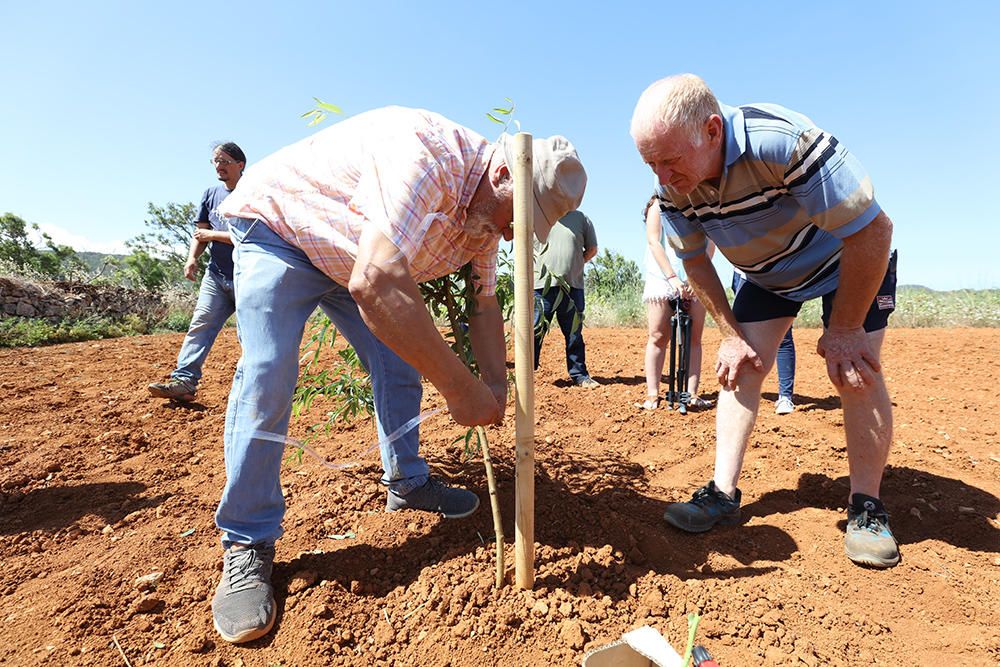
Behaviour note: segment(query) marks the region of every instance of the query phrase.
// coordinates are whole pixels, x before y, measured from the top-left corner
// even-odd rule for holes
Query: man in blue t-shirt
[[[656,82],[641,95],[630,128],[639,153],[657,176],[656,192],[667,223],[668,241],[684,265],[693,289],[718,324],[722,338],[716,369],[721,388],[718,404],[714,477],[687,502],[669,504],[663,517],[669,524],[689,532],[705,532],[720,524],[739,524],[741,494],[737,483],[758,410],[762,381],[775,359],[778,346],[804,301],[822,297],[824,331],[816,347],[841,398],[851,481],[844,551],[854,563],[887,568],[899,562],[898,546],[890,530],[888,513],[878,495],[892,439],[892,408],[879,358],[888,318],[895,304],[895,256],[890,257],[892,223],[875,200],[872,182],[858,160],[835,138],[803,115],[774,104],[752,104],[734,108],[720,103],[702,79],[687,73]],[[706,253],[709,239],[747,279],[730,307],[721,283]]]
[[[148,389],[153,396],[181,401],[193,401],[202,372],[202,366],[220,330],[235,311],[235,299],[233,279],[233,247],[227,224],[221,220],[216,211],[218,207],[234,188],[241,177],[246,164],[245,155],[237,144],[230,142],[215,146],[211,161],[222,183],[207,189],[203,194],[184,274],[188,280],[195,281],[198,260],[207,247],[210,254],[210,260],[202,281],[189,329],[179,352],[177,366],[167,382],[149,384]]]

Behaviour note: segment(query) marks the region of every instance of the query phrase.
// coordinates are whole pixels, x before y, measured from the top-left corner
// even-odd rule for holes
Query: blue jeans
[[[233,282],[207,269],[200,286],[198,299],[189,328],[178,355],[177,367],[171,374],[172,378],[185,382],[195,389],[202,376],[202,367],[219,333],[230,316],[235,312],[236,304]]]
[[[777,355],[778,389],[779,396],[784,396],[791,398],[793,394],[796,358],[795,353],[795,349],[792,332],[792,326],[790,326],[778,347]]]
[[[786,396],[790,399],[793,394],[796,357],[791,324],[779,345],[777,353],[778,391],[779,396]],[[734,272],[732,283],[734,294],[738,292],[746,281],[741,274]]]
[[[586,365],[585,345],[582,332],[582,319],[585,305],[583,288],[571,288],[568,296],[559,286],[553,286],[547,290],[535,289],[534,345],[535,357],[535,369],[537,370],[543,341],[547,326],[543,326],[541,318],[544,315],[544,321],[550,323],[554,315],[557,320],[565,339],[567,370],[571,378],[576,381],[589,375]],[[574,319],[578,312],[581,319],[575,332],[573,328]]]
[[[224,437],[227,480],[216,515],[224,545],[272,543],[282,535],[281,524],[285,509],[279,479],[284,446],[256,436],[257,432],[286,436],[291,412],[291,401],[298,377],[300,344],[307,321],[318,305],[355,350],[372,378],[378,435],[382,439],[419,414],[422,391],[420,375],[370,332],[348,290],[318,270],[301,250],[285,242],[262,222],[231,218],[231,233],[235,243],[236,310],[243,353],[237,366],[229,398]],[[401,495],[425,483],[429,468],[418,452],[418,429],[413,429],[380,450],[384,472],[382,482]]]

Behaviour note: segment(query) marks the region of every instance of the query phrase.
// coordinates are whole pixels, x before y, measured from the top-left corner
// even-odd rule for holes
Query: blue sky
[[[856,2],[818,3],[653,3],[285,2],[56,2],[0,2],[0,212],[11,211],[79,248],[109,249],[142,232],[147,202],[195,201],[216,179],[208,161],[212,141],[234,139],[254,161],[314,131],[299,116],[318,97],[341,106],[348,115],[391,103],[433,109],[492,138],[500,131],[484,114],[512,97],[522,129],[538,136],[562,133],[575,142],[591,178],[582,209],[596,222],[599,244],[641,262],[644,240],[640,211],[653,182],[627,135],[632,108],[644,86],[663,76],[687,70],[702,75],[724,103],[775,102],[804,113],[847,145],[870,171],[880,203],[894,221],[901,282],[938,288],[1000,288],[1000,220],[991,199],[1000,175],[990,147],[1000,133],[1000,50],[996,40],[1000,3]]]

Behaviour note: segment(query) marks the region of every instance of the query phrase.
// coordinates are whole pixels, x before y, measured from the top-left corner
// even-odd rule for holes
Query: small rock
[[[383,620],[376,625],[374,632],[375,643],[379,646],[387,646],[391,644],[395,641],[395,632],[391,625]]]
[[[538,616],[547,616],[549,611],[549,607],[547,603],[542,600],[538,600],[531,609],[533,613]]]
[[[567,601],[562,603],[559,607],[559,613],[565,617],[569,617],[572,613],[572,607],[571,603]],[[1000,561],[1000,557],[996,560]]]
[[[920,510],[916,507],[911,507],[910,510],[910,514],[915,517],[919,520],[922,520],[922,516]]]
[[[198,654],[208,652],[214,648],[214,643],[210,641],[205,633],[190,635],[184,642],[184,647],[187,652]]]
[[[959,513],[966,514],[973,514],[977,511],[972,507],[964,506],[960,506],[957,508]]]
[[[318,579],[317,573],[312,570],[301,570],[294,574],[288,584],[288,594],[294,595],[314,585]]]
[[[109,523],[102,528],[101,533],[105,535],[109,535],[113,532],[113,528]]]
[[[778,610],[772,609],[764,614],[761,618],[762,622],[768,625],[776,626],[780,624],[781,620],[781,615]]]
[[[581,623],[575,619],[571,619],[563,622],[559,630],[559,638],[572,649],[577,650],[581,649],[584,645],[586,640]]]
[[[144,596],[135,602],[133,606],[133,613],[145,613],[152,612],[163,604],[162,600],[154,596]]]
[[[155,590],[165,574],[162,572],[154,572],[141,576],[136,579],[134,583],[134,588],[139,591],[148,591]]]

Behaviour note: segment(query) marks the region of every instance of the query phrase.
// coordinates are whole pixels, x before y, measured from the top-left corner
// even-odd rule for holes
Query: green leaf
[[[507,124],[503,121],[499,119],[492,114],[487,112],[486,116],[487,116],[489,120],[493,121],[493,122],[501,125],[505,125]]]
[[[152,645],[157,649],[162,649],[166,648],[166,645],[162,642],[157,641]]]
[[[187,537],[192,535],[197,531],[193,528],[191,528],[184,531],[179,534],[179,537]]]
[[[315,102],[319,108],[331,113],[335,113],[339,114],[342,113],[341,108],[335,105],[323,102],[318,98],[314,97]]]

